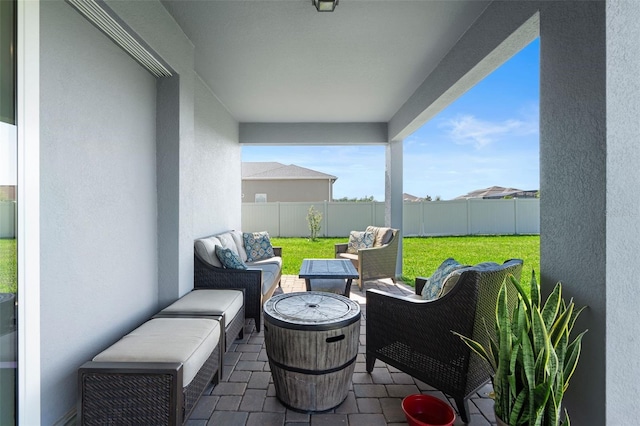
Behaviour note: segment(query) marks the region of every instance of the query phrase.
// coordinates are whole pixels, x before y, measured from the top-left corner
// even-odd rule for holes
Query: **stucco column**
[[[606,251],[609,231],[607,221],[607,100],[605,3],[601,1],[579,2],[542,2],[540,17],[541,60],[540,91],[540,169],[541,197],[540,216],[541,238],[541,279],[543,293],[548,294],[558,280],[564,284],[563,297],[573,297],[578,306],[588,305],[589,309],[584,312],[576,324],[575,330],[590,329],[584,339],[580,361],[563,400],[574,425],[635,424],[637,413],[632,408],[621,414],[629,420],[612,421],[604,416],[610,403],[621,405],[632,395],[629,407],[635,403],[636,395],[632,389],[637,389],[637,376],[625,373],[628,383],[635,382],[628,390],[626,397],[614,402],[607,394],[605,379],[609,360],[605,349],[608,342],[606,302],[609,287],[614,288],[624,283],[607,281],[607,260]],[[619,171],[637,174],[632,165]],[[527,269],[522,274],[526,280],[531,271]],[[631,317],[627,317],[627,325],[633,324]]]
[[[402,244],[403,212],[403,140],[396,140],[390,142],[386,147],[385,191],[385,225],[400,230],[400,241],[398,251],[398,259],[396,269],[396,276],[402,275]]]
[[[607,207],[606,264],[606,317],[603,321],[606,335],[606,383],[606,420],[609,425],[637,424],[637,396],[640,391],[640,364],[637,360],[637,355],[640,350],[640,316],[637,309],[640,303],[637,274],[638,256],[640,249],[640,204],[637,193],[637,184],[640,180],[640,153],[637,142],[640,131],[640,80],[637,73],[640,68],[640,28],[637,24],[640,19],[640,2],[632,0],[606,2],[606,157],[606,203]]]

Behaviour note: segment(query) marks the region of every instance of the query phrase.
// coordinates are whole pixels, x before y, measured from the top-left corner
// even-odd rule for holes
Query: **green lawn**
[[[0,293],[17,293],[17,284],[16,241],[15,239],[0,239]]]
[[[494,261],[500,263],[509,258],[519,258],[524,260],[523,280],[528,283],[531,269],[539,276],[540,255],[539,250],[540,236],[474,236],[452,237],[410,237],[404,238],[403,249],[403,280],[412,285],[416,276],[430,276],[443,260],[451,256],[463,264],[474,264],[487,261]],[[304,238],[271,238],[273,246],[283,246],[283,274],[290,275],[297,275],[303,258],[334,258],[334,244],[348,242],[348,237],[344,238],[321,238],[314,242]]]

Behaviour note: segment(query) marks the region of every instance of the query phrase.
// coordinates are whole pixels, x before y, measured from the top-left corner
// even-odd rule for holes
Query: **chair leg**
[[[376,359],[372,352],[367,352],[366,355],[366,371],[369,373],[371,373],[374,367],[375,361]]]
[[[464,423],[469,423],[469,400],[465,398],[455,398],[456,405],[461,419]]]

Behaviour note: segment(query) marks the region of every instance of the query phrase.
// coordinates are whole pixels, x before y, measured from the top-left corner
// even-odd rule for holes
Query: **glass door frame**
[[[17,185],[18,221],[17,233],[18,299],[17,321],[18,325],[18,371],[17,414],[18,424],[39,425],[41,421],[40,318],[40,167],[39,159],[40,137],[39,111],[40,81],[39,74],[40,0],[17,0],[17,105],[16,109],[18,145]]]

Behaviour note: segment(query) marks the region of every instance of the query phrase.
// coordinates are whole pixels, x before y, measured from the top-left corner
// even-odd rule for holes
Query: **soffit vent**
[[[124,24],[117,21],[105,10],[106,5],[100,5],[96,0],[68,0],[66,1],[74,7],[94,25],[109,37],[126,52],[156,77],[168,77],[172,76],[171,71],[131,34],[128,30],[124,28]]]

